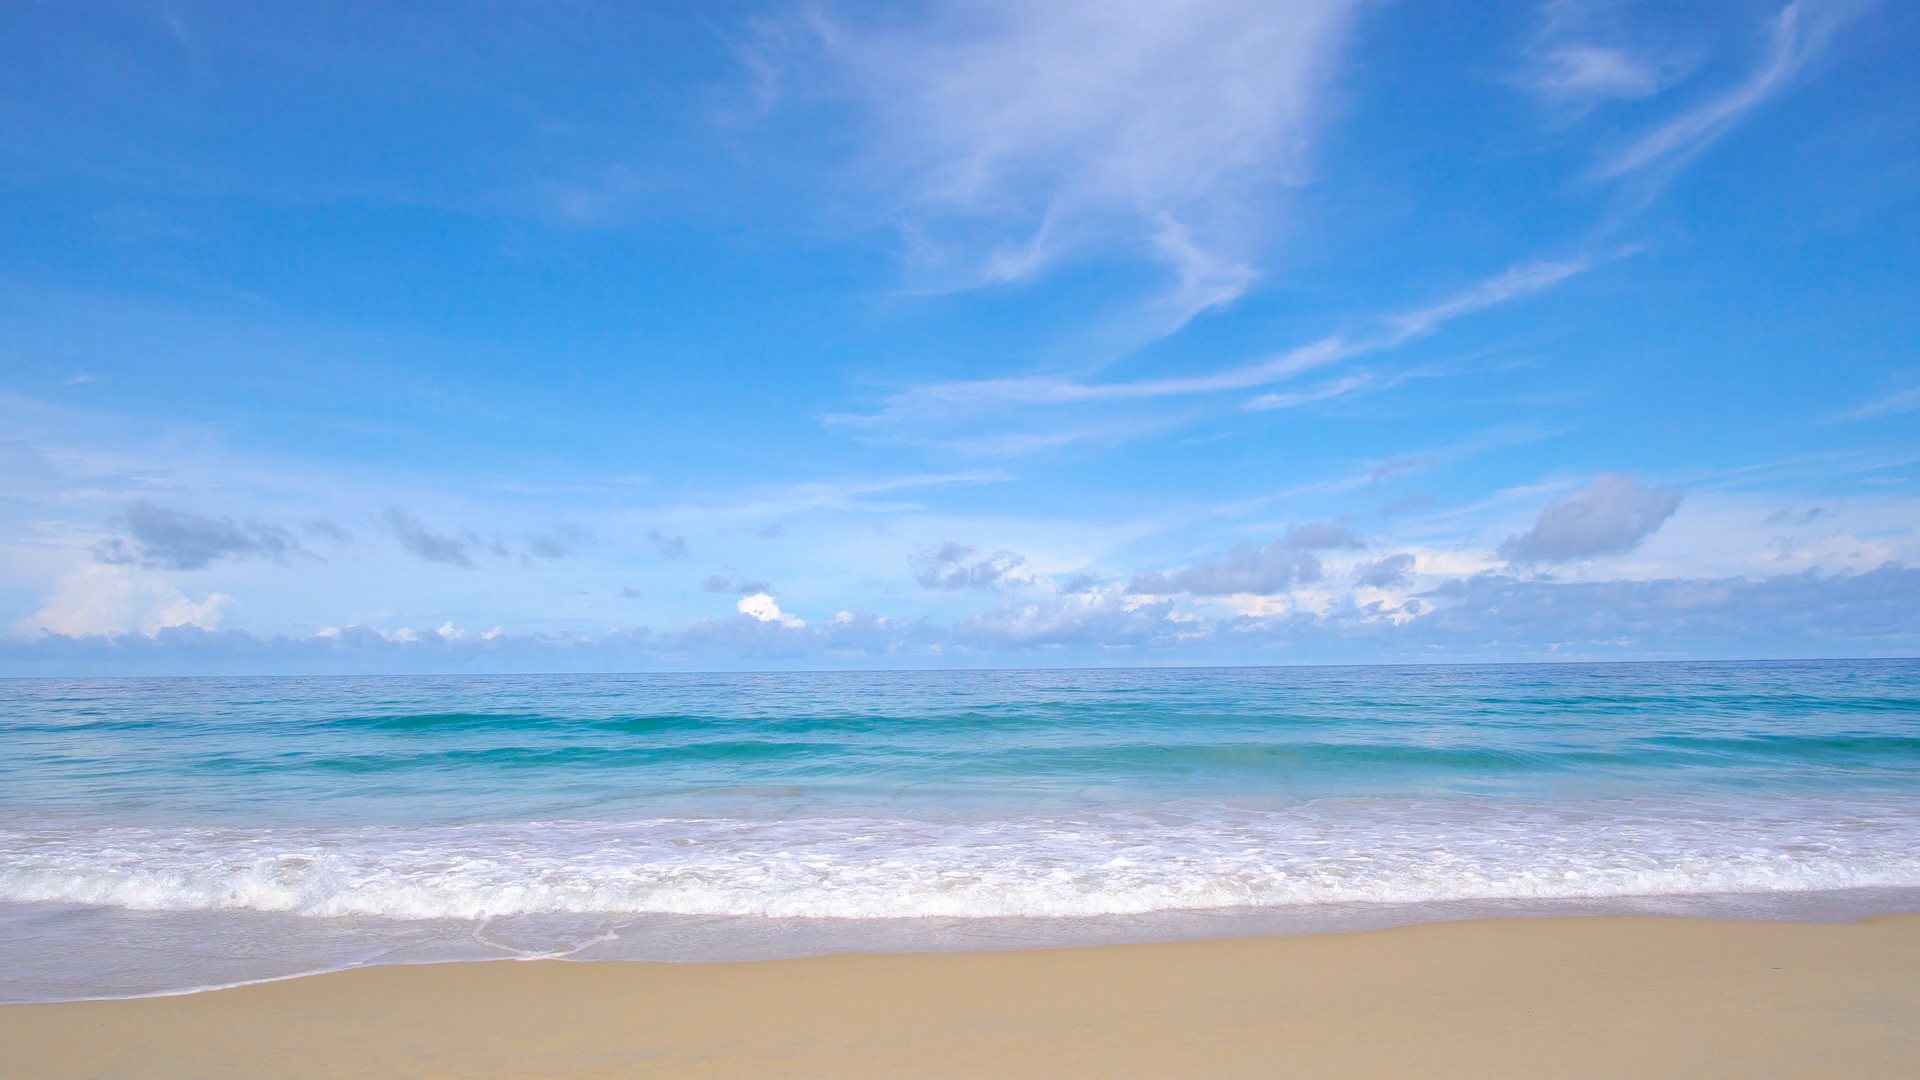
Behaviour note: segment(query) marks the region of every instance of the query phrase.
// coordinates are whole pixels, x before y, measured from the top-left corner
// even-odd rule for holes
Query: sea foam
[[[0,830],[0,901],[81,904],[148,911],[255,910],[319,917],[378,916],[393,919],[465,919],[548,913],[727,915],[798,918],[1075,917],[1178,910],[1368,902],[1575,898],[1920,886],[1920,809],[1904,801],[1777,800],[1761,805],[1667,801],[1478,805],[1449,801],[1341,801],[1262,810],[1197,806],[1008,820],[840,817],[769,821],[688,818],[390,827],[210,829],[119,827]]]

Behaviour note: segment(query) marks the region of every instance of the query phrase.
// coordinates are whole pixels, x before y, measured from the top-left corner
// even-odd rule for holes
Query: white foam
[[[957,820],[821,817],[787,821],[669,818],[622,822],[530,822],[456,826],[249,829],[69,827],[0,830],[0,902],[80,904],[139,911],[261,911],[320,917],[474,920],[528,914],[649,914],[866,919],[930,916],[968,918],[1089,916],[1294,905],[1788,892],[1920,886],[1920,805],[1894,801],[1772,800],[1760,806],[1683,803],[1496,804],[1354,800],[1258,810],[1190,806],[1026,820]]]

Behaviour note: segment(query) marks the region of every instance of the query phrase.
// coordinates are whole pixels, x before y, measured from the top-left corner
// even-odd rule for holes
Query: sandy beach
[[[736,964],[509,962],[369,968],[184,996],[0,1008],[0,1074],[25,1077],[1014,1076],[1653,1076],[1906,1077],[1920,1074],[1920,914],[1833,925],[1625,917],[1496,920],[1333,935],[1022,952],[843,956]]]

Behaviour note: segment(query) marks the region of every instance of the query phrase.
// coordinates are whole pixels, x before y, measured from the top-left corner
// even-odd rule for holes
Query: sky
[[[1920,6],[1863,0],[1665,4],[1571,0],[1473,5],[1297,0],[661,4],[22,2],[0,13],[0,674],[585,671],[1527,661],[1915,655],[1920,641]]]

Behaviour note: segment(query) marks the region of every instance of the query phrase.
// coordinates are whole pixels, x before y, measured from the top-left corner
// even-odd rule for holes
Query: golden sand
[[[1376,932],[1022,952],[848,956],[733,964],[509,962],[374,968],[168,998],[0,1008],[0,1077],[625,1077],[629,1076],[1170,1077],[1920,1077],[1920,916],[1892,916],[1844,926],[1638,918],[1521,919],[1417,926]]]

